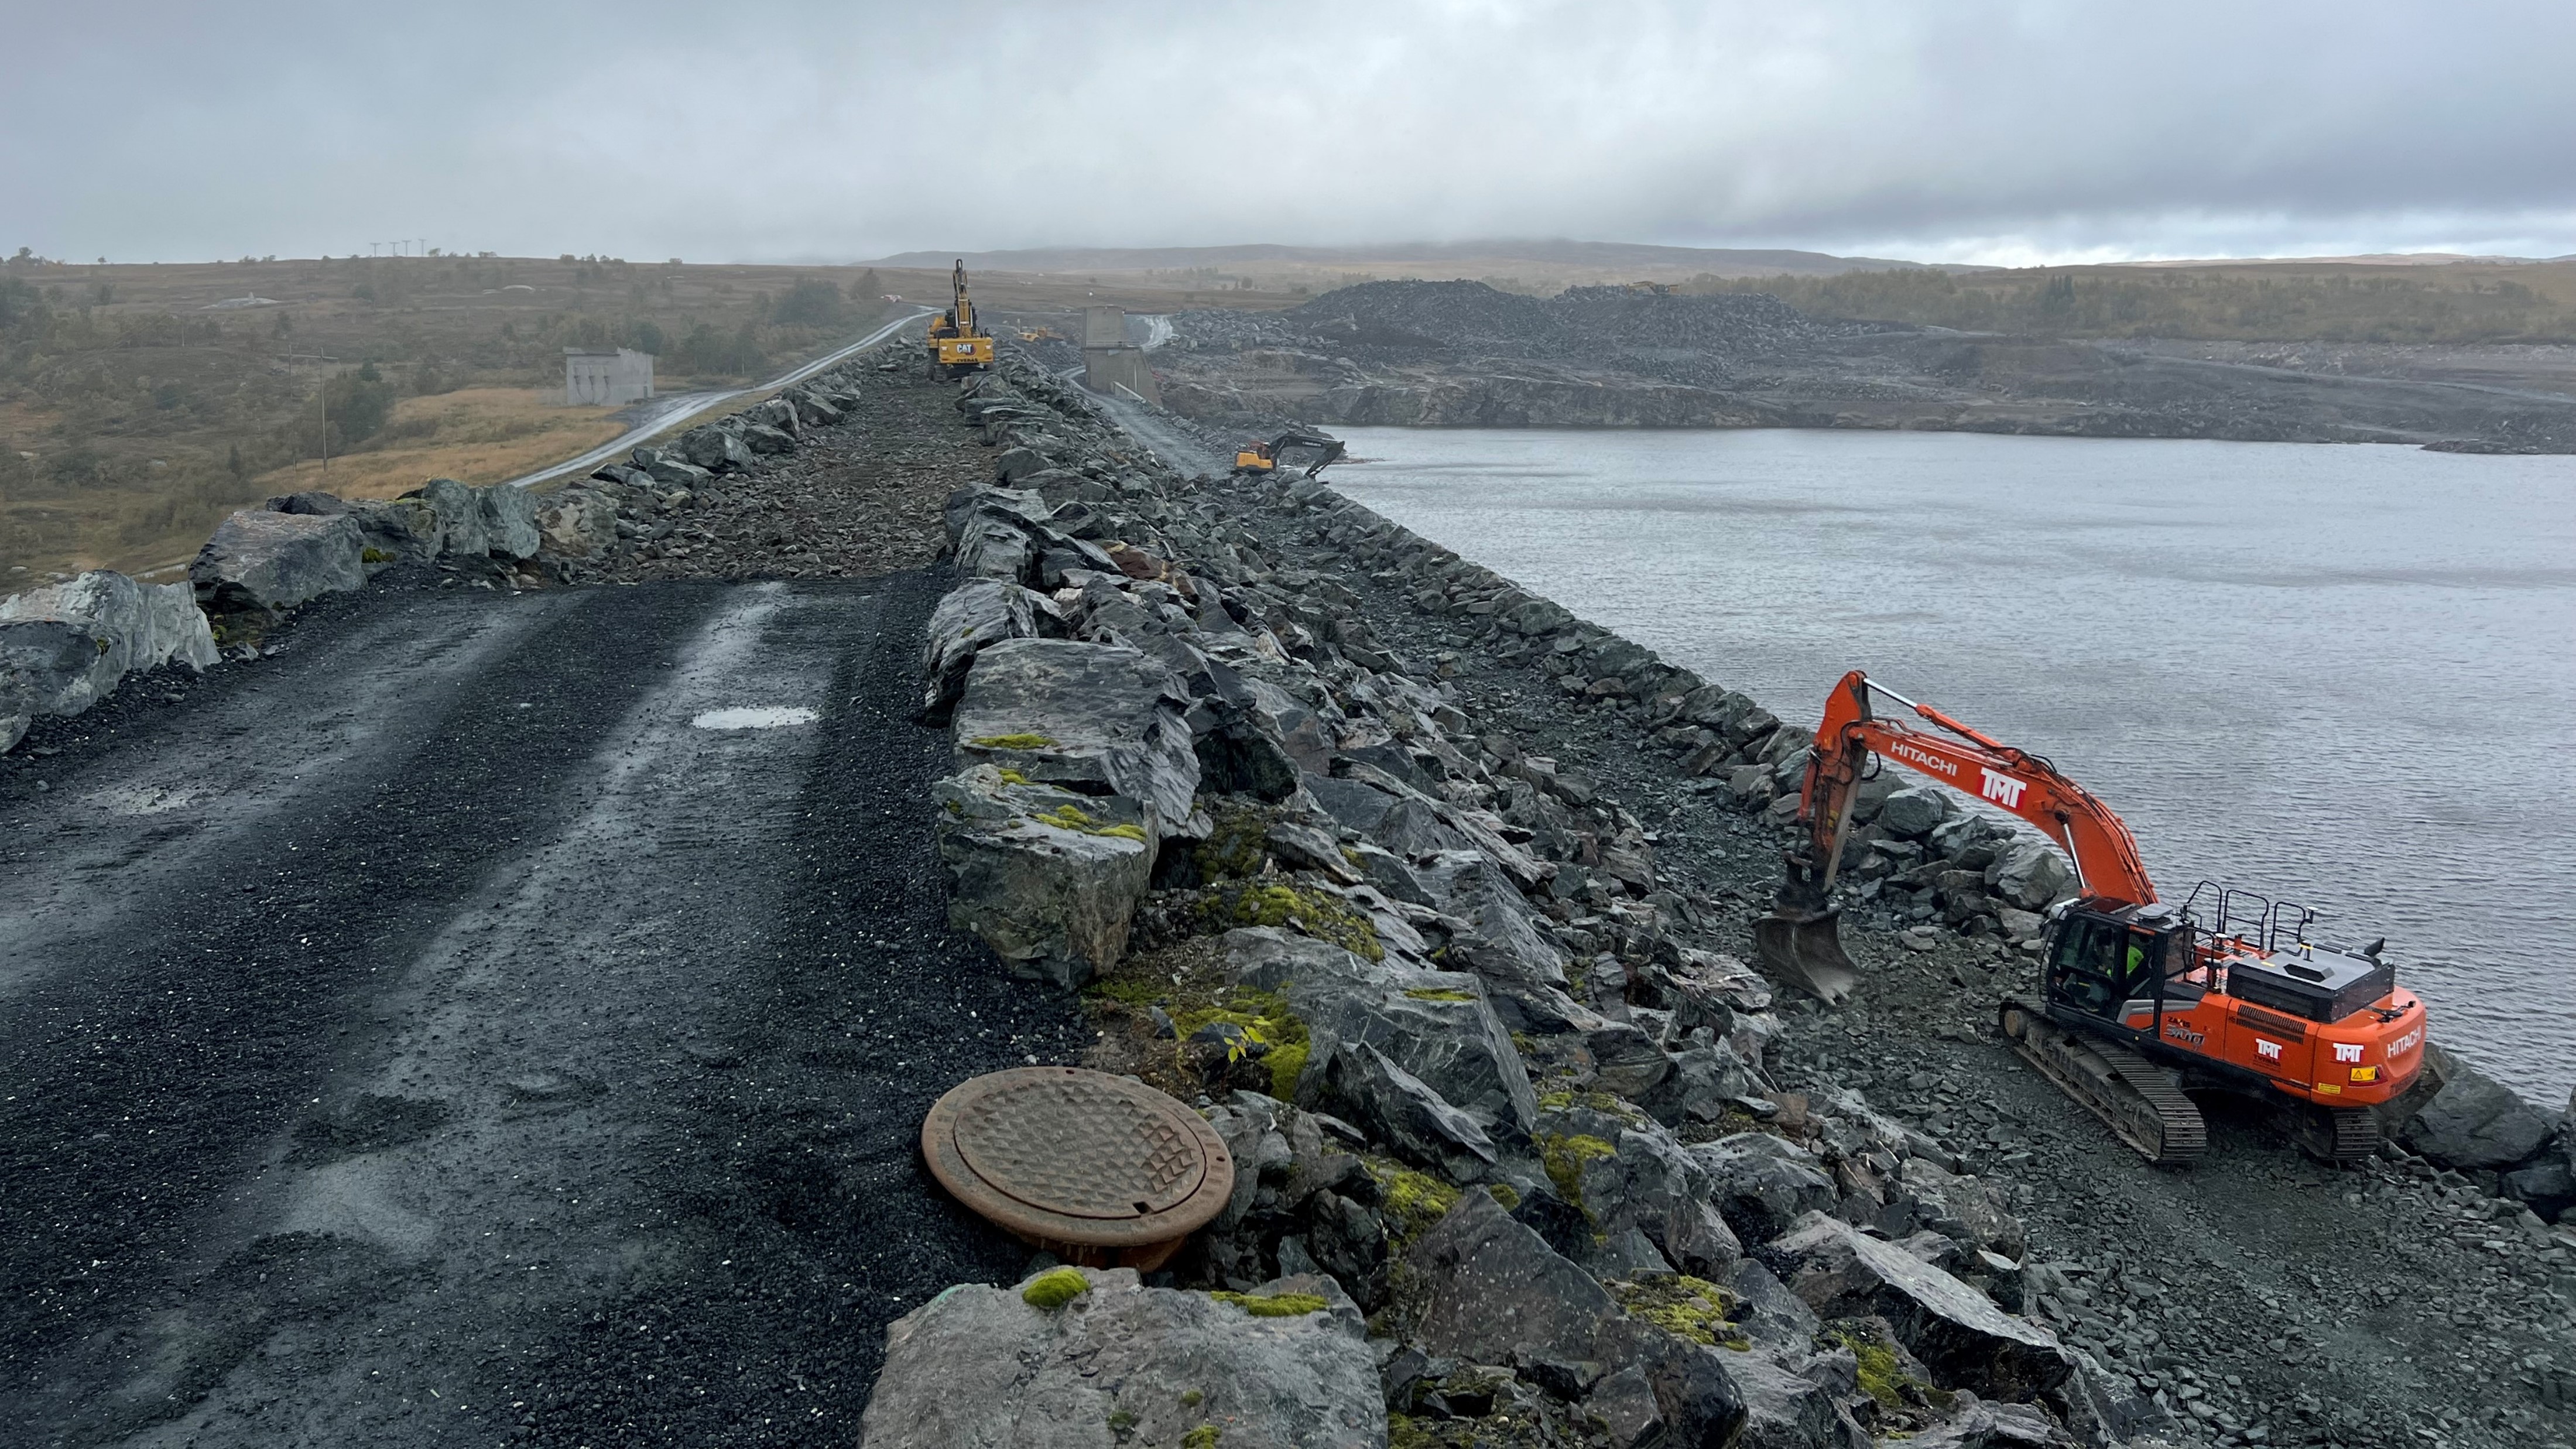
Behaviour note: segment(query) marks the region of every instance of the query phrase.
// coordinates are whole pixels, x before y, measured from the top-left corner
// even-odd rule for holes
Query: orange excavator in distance
[[[1871,757],[1898,764],[2030,822],[2064,850],[2075,869],[2078,895],[2053,909],[2043,936],[2039,997],[2003,1000],[1998,1025],[2020,1055],[2155,1164],[2187,1165],[2204,1150],[2204,1122],[2186,1090],[2227,1090],[2266,1098],[2290,1113],[2294,1138],[2312,1155],[2339,1163],[2368,1157],[2380,1146],[2374,1107],[2401,1095],[2422,1067],[2427,1019],[2423,1002],[2397,984],[2378,942],[2354,952],[2330,949],[2306,939],[2315,912],[2204,881],[2179,908],[2158,898],[2127,825],[2106,805],[2039,756],[1999,742],[1930,706],[1911,701],[1852,670],[1831,694],[1802,790],[1799,819],[1808,832],[1771,914],[1756,924],[1762,961],[1832,1004],[1847,998],[1859,977],[1840,943],[1830,892],[1851,831],[1850,808]],[[1932,728],[1876,713],[1873,696],[1883,696]]]

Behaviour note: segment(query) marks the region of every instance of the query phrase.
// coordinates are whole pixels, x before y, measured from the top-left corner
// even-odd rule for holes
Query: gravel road
[[[647,585],[502,596],[472,590],[346,597],[299,620],[282,655],[52,728],[0,772],[0,1419],[12,1444],[847,1444],[873,1379],[887,1321],[953,1281],[1015,1274],[1026,1254],[950,1208],[917,1169],[912,1142],[930,1100],[966,1075],[1072,1053],[1077,1022],[1062,997],[1010,981],[944,923],[944,893],[920,803],[945,754],[942,736],[909,723],[914,659],[939,580],[921,570],[860,582]],[[709,710],[811,710],[811,722],[725,729]]]

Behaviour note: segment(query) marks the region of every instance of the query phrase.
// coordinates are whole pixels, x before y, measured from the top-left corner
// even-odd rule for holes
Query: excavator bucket
[[[1756,921],[1756,943],[1760,961],[1777,979],[1799,987],[1830,1005],[1842,1005],[1858,986],[1859,973],[1838,940],[1839,911],[1825,909],[1802,912],[1777,909]]]

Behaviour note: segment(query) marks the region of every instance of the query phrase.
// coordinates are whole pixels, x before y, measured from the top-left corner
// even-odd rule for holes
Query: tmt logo
[[[1983,797],[2009,808],[2017,808],[2020,799],[2026,788],[2027,782],[1981,767]]]
[[[2340,1063],[2358,1063],[2363,1059],[2364,1045],[2356,1043],[2335,1043],[2334,1048],[2335,1060]]]
[[[2256,1037],[2255,1044],[2259,1056],[2266,1059],[2275,1060],[2281,1059],[2283,1051],[2281,1044]]]

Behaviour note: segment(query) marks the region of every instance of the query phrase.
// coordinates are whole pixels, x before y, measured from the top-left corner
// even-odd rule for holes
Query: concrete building
[[[576,406],[618,406],[654,397],[653,355],[626,349],[584,349],[567,347],[565,352],[567,405]]]
[[[1124,309],[1116,306],[1093,306],[1084,308],[1083,347],[1085,366],[1084,386],[1097,393],[1123,392],[1150,403],[1159,404],[1159,390],[1142,349],[1130,342]]]

